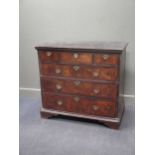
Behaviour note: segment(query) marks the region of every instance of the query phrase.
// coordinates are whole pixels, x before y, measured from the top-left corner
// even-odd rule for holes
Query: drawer
[[[46,51],[39,51],[38,54],[40,63],[47,63],[58,62],[59,61],[59,57],[60,53],[56,52]]]
[[[66,93],[71,94],[77,94],[91,96],[96,96],[100,97],[109,98],[115,99],[117,96],[117,86],[116,84],[112,84],[96,83],[89,82],[85,81],[73,80],[60,80],[51,78],[43,77],[42,76],[41,81],[42,90],[46,92]]]
[[[118,78],[118,68],[116,67],[96,67],[88,66],[72,65],[68,65],[50,64],[42,64],[41,63],[40,68],[41,75],[52,76],[50,75],[57,76],[70,77],[81,78],[90,79],[107,80],[117,80]]]
[[[43,107],[48,109],[52,109],[62,111],[70,112],[80,114],[88,115],[105,116],[114,117],[116,112],[115,103],[112,101],[108,101],[101,99],[84,97],[82,96],[64,95],[59,95],[51,93],[43,93]]]
[[[96,64],[106,64],[111,65],[109,64],[114,65],[119,64],[119,55],[117,54],[96,54],[94,59]]]
[[[72,52],[74,53],[69,53],[61,52],[60,54],[60,58],[62,63],[73,64],[92,64],[92,54],[90,53],[78,53]]]

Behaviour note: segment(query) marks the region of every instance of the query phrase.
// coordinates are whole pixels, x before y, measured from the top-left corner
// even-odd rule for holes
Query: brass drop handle
[[[77,87],[78,86],[82,83],[79,81],[74,81],[74,83]]]
[[[59,106],[63,104],[63,101],[59,100],[58,99],[57,103]]]
[[[57,90],[61,90],[62,88],[63,87],[59,84],[57,84],[56,87]]]
[[[56,74],[60,74],[61,73],[61,69],[57,68],[56,68],[55,72]]]
[[[52,52],[46,52],[46,56],[48,56],[48,57],[52,55]]]
[[[107,60],[109,57],[109,55],[107,54],[103,54],[102,56],[104,60]]]
[[[74,53],[73,56],[76,60],[79,56],[79,54],[78,53]]]
[[[105,109],[106,110],[111,110],[111,107],[110,106],[106,106]]]
[[[74,96],[74,101],[77,102],[81,101],[80,100],[80,99],[77,95],[75,98]]]
[[[96,77],[100,76],[99,75],[99,72],[93,72],[93,76]]]
[[[73,67],[74,71],[78,71],[80,68],[80,66],[76,66],[78,65],[74,66]]]
[[[97,94],[101,91],[98,89],[94,89],[94,93]]]
[[[94,105],[93,108],[93,110],[97,111],[99,108],[98,106]]]

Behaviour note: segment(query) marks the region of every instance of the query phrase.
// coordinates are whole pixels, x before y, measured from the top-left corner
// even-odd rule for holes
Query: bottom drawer
[[[115,117],[116,111],[116,105],[114,101],[109,101],[104,99],[89,97],[78,96],[72,95],[61,95],[50,93],[41,93],[44,95],[42,96],[43,102],[43,107],[49,109],[57,110],[61,111],[77,113],[82,114],[89,115],[104,116],[111,117]]]

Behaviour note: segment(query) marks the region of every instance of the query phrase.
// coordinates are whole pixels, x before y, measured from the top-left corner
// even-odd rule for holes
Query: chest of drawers
[[[122,43],[115,42],[111,43],[99,42],[90,42],[88,43],[78,43],[74,44],[64,43],[54,44],[46,46],[37,46],[36,48],[38,52],[39,63],[40,73],[40,77],[42,100],[41,116],[44,118],[47,118],[58,115],[63,115],[96,120],[102,122],[106,125],[112,128],[118,128],[120,124],[124,109],[124,102],[122,96],[124,92],[124,70],[125,58],[126,44]]]

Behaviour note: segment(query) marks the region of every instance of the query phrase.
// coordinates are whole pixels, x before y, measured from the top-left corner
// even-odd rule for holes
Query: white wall
[[[126,68],[126,77],[125,94],[134,95],[134,75],[135,70],[134,65],[134,6],[134,0],[20,0],[20,87],[33,88],[39,88],[39,73],[37,55],[34,46],[44,42],[67,41],[71,42],[76,41],[122,41],[129,42],[129,45],[127,49]]]

